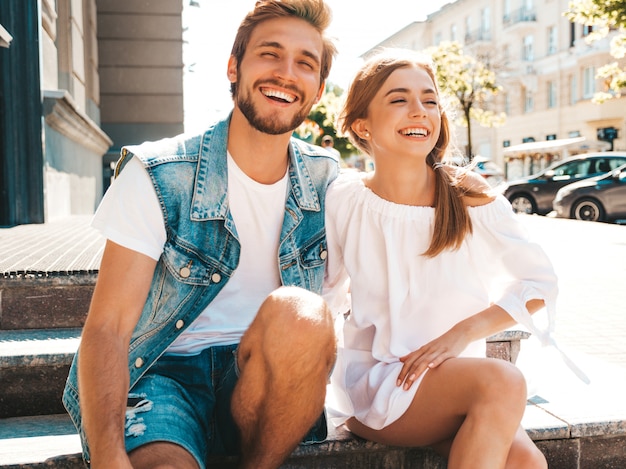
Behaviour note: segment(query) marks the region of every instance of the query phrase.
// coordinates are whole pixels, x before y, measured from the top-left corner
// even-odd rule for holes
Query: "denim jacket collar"
[[[204,133],[200,146],[200,154],[191,210],[191,219],[199,221],[214,219],[225,219],[228,209],[227,186],[227,147],[230,116]],[[289,179],[291,186],[291,191],[299,207],[304,210],[318,211],[321,209],[319,197],[304,161],[297,139],[291,138],[289,145]]]

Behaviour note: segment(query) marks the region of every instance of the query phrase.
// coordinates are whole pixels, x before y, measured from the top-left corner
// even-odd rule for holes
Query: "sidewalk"
[[[24,275],[41,277],[70,275],[76,273],[97,273],[100,263],[105,241],[100,234],[89,226],[92,215],[70,217],[66,219],[43,224],[22,225],[10,228],[0,228],[0,278],[7,278]]]

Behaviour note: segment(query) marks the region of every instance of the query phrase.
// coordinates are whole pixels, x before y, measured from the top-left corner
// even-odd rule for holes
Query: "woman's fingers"
[[[403,389],[408,390],[417,379],[420,376],[428,369],[435,368],[452,356],[445,350],[434,351],[427,353],[420,350],[400,358],[403,365],[397,380],[397,386],[403,386]]]

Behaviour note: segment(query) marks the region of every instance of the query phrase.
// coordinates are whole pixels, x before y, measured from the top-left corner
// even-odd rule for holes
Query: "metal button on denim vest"
[[[154,185],[163,213],[167,237],[163,252],[156,266],[149,295],[131,340],[129,354],[130,388],[189,324],[200,315],[233,274],[238,265],[240,250],[236,227],[229,211],[227,192],[227,142],[229,119],[216,123],[203,134],[191,137],[181,136],[124,148],[116,172],[122,171],[124,164],[134,155],[142,161]],[[299,286],[321,294],[326,256],[326,245],[324,225],[324,208],[326,188],[338,173],[338,162],[322,149],[292,138],[289,148],[289,184],[278,254],[282,284]],[[74,358],[62,400],[81,434],[85,457],[88,458],[79,409],[76,362]]]

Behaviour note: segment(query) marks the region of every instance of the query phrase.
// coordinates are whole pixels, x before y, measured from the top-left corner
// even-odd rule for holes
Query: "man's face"
[[[234,98],[235,104],[253,127],[262,132],[275,135],[291,132],[302,123],[309,113],[311,108],[319,99],[323,90],[320,80],[320,68],[323,46],[321,35],[315,28],[305,21],[297,18],[277,18],[260,23],[253,31],[240,64],[232,57],[229,62],[228,75],[230,82],[237,82],[237,90]]]

